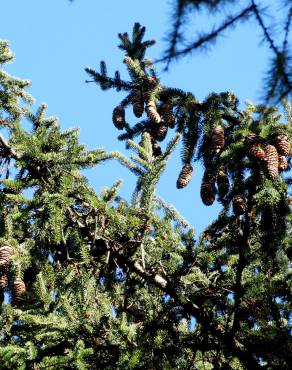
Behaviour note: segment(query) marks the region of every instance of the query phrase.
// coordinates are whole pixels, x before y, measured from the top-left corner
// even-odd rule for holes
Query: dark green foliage
[[[145,29],[135,24],[132,42],[126,34],[121,35],[131,82],[121,81],[117,72],[115,79],[108,78],[104,62],[99,73],[86,69],[102,88],[116,88],[128,91],[128,95],[120,104],[124,109],[132,103],[133,94],[140,91],[146,104],[151,101],[159,114],[162,104],[169,104],[175,116],[174,134],[163,151],[157,153],[152,131],[155,123],[147,118],[131,126],[125,121],[120,137],[134,153],[129,159],[117,151],[108,153],[101,149],[90,151],[78,142],[78,131],[72,130],[62,132],[55,117],[46,117],[44,104],[34,114],[27,108],[21,108],[19,98],[25,95],[26,84],[0,72],[0,87],[16,84],[19,88],[5,91],[10,101],[9,114],[4,116],[6,95],[0,96],[0,112],[3,116],[3,125],[9,128],[7,140],[0,136],[1,158],[5,166],[0,187],[0,247],[9,246],[14,252],[7,258],[0,255],[6,267],[0,270],[0,281],[8,280],[0,285],[0,369],[270,369],[288,369],[291,362],[291,274],[289,267],[291,256],[291,202],[288,196],[292,181],[280,175],[270,179],[266,171],[266,162],[250,155],[249,141],[255,136],[264,147],[273,144],[284,150],[283,137],[291,140],[291,109],[288,102],[286,108],[288,119],[285,124],[275,108],[248,104],[244,111],[239,111],[237,98],[232,93],[212,94],[201,104],[192,94],[161,85],[150,62],[143,58],[148,44],[142,41]],[[210,182],[214,200],[217,192],[223,208],[218,217],[196,241],[194,231],[172,206],[155,194],[158,182],[181,136],[183,141],[182,161],[190,173],[192,160],[201,160],[205,171],[203,182]],[[117,160],[138,178],[130,203],[118,196],[121,181],[97,195],[80,171],[109,159]],[[16,279],[24,280],[26,291],[17,302],[3,301],[3,292],[11,294]],[[214,129],[219,126],[224,130],[224,145],[214,147]],[[11,59],[7,44],[0,42],[0,59],[3,63]],[[24,117],[29,119],[32,128],[26,131],[21,123]],[[139,144],[131,139],[139,135]],[[234,206],[236,198],[240,213]]]

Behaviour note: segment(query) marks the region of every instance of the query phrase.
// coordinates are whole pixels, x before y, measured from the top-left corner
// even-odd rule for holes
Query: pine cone
[[[180,189],[186,187],[190,181],[192,177],[193,172],[193,168],[190,163],[186,163],[180,172],[176,185],[178,189]]]
[[[237,216],[244,214],[246,212],[247,206],[245,200],[242,196],[238,195],[239,196],[235,196],[233,200],[233,213]]]
[[[163,120],[166,125],[170,128],[174,128],[175,124],[175,117],[170,104],[166,103],[165,103],[161,105],[160,109],[160,113]]]
[[[16,305],[21,301],[23,296],[26,291],[25,283],[19,278],[18,278],[14,281],[12,289],[13,303],[15,305]]]
[[[224,128],[221,126],[217,126],[212,130],[211,137],[211,151],[213,151],[217,153],[223,148],[225,143],[224,132]]]
[[[152,144],[152,148],[153,156],[156,157],[160,156],[162,153],[161,147],[160,146],[157,142],[153,141]]]
[[[0,268],[4,271],[6,271],[9,265],[9,262],[11,257],[14,253],[14,249],[11,247],[7,245],[5,245],[0,248]]]
[[[220,170],[218,173],[217,178],[217,183],[218,193],[220,198],[224,198],[224,196],[228,193],[229,189],[229,182],[228,177],[225,171],[224,170]]]
[[[260,140],[259,136],[256,134],[252,133],[248,135],[245,140],[247,145],[251,146],[255,144],[258,144]]]
[[[290,154],[291,146],[290,142],[289,141],[288,136],[284,134],[281,134],[276,137],[276,141],[275,145],[277,150],[279,154],[280,155],[284,156],[288,156]]]
[[[261,148],[260,148],[259,144],[254,143],[249,149],[249,155],[252,157],[256,158],[260,160],[264,160],[265,158],[265,151]]]
[[[8,284],[8,280],[7,275],[4,275],[0,276],[0,289],[3,289],[1,290],[5,289],[5,288]]]
[[[202,181],[201,186],[200,192],[201,198],[203,202],[206,206],[208,206],[212,205],[215,199],[216,194],[216,190],[214,181],[207,176],[206,173],[205,174]]]
[[[120,106],[115,107],[113,111],[112,120],[116,128],[121,130],[122,129],[124,128],[126,123],[125,120],[125,110],[123,106],[119,105]]]
[[[273,179],[274,179],[277,177],[278,173],[278,155],[277,151],[275,147],[271,145],[267,145],[265,149],[265,153],[266,169],[269,177]]]
[[[151,128],[151,132],[150,134],[153,138],[155,140],[160,141],[164,140],[166,136],[168,131],[168,127],[166,125],[162,124],[153,124]]]
[[[278,158],[278,167],[279,171],[284,171],[288,169],[288,162],[285,156],[279,155]]]
[[[146,106],[146,112],[150,120],[154,123],[159,124],[161,122],[161,118],[158,112],[157,113],[157,108],[155,102],[153,101],[149,101]]]
[[[144,109],[144,103],[143,99],[142,94],[140,91],[136,91],[132,98],[132,100],[133,112],[136,117],[139,118],[143,115]]]

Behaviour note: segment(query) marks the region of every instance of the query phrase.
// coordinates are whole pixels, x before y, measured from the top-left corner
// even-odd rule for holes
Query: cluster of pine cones
[[[202,179],[201,187],[200,192],[201,198],[204,204],[208,206],[212,205],[215,200],[216,195],[218,192],[219,197],[222,198],[228,193],[229,189],[229,181],[228,176],[226,170],[222,166],[216,174],[210,171],[206,170]]]
[[[227,175],[224,169],[220,169],[215,178],[213,174],[206,170],[203,178],[200,191],[202,200],[205,205],[210,205],[214,202],[217,191],[215,184],[217,180],[217,185],[219,196],[223,197],[229,190],[229,183]],[[214,153],[218,154],[225,144],[224,129],[222,126],[218,125],[212,131],[210,137],[210,154]],[[176,185],[178,189],[185,188],[183,187],[187,186],[191,179],[193,174],[193,166],[189,163],[185,163],[178,177]]]
[[[265,145],[263,148],[259,145],[261,140],[256,134],[252,134],[247,137],[248,149],[248,153],[251,158],[253,158],[265,161],[265,166],[267,174],[269,178],[274,179],[278,176],[279,171],[284,171],[288,169],[288,162],[287,157],[290,155],[291,147],[288,136],[284,133],[280,133],[275,136],[273,142],[274,145],[270,144]]]
[[[11,257],[15,254],[14,250],[11,246],[7,245],[3,245],[0,249],[0,289],[4,290],[8,285],[8,271]],[[23,296],[26,291],[25,283],[20,278],[16,278],[13,283],[12,288],[12,294],[13,304],[16,305],[20,302],[21,302]]]
[[[155,77],[148,77],[146,85],[145,91],[136,89],[130,96],[130,102],[132,106],[134,115],[138,118],[141,118],[144,112],[146,113],[150,122],[149,129],[149,133],[152,139],[153,155],[157,156],[161,154],[161,150],[159,145],[157,142],[164,140],[167,134],[169,128],[174,128],[175,124],[175,117],[170,102],[163,102],[158,106],[151,96],[151,93],[158,82]],[[113,109],[112,120],[116,128],[121,130],[126,127],[125,112],[125,107],[122,103]]]
[[[225,168],[221,167],[215,175],[207,169],[206,169],[202,180],[200,192],[201,198],[204,204],[208,206],[213,204],[218,191],[219,196],[222,198],[228,193],[229,189],[229,182],[227,174]],[[212,130],[210,136],[210,144],[209,151],[210,155],[217,154],[224,148],[225,142],[225,133],[224,128],[220,125],[216,125]]]

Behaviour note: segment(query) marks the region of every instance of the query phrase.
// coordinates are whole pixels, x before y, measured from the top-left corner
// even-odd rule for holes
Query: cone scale
[[[216,189],[213,182],[211,181],[209,181],[203,180],[201,186],[200,192],[201,198],[203,202],[206,206],[208,206],[212,205],[215,199],[216,193]]]
[[[112,118],[112,120],[114,124],[117,129],[123,129],[125,126],[125,110],[123,106],[119,105],[120,106],[115,107],[113,111]]]
[[[0,268],[5,271],[8,267],[9,265],[10,259],[14,253],[14,249],[11,247],[7,245],[5,245],[0,248]]]
[[[278,175],[278,165],[279,167],[278,158],[278,154],[277,150],[274,146],[270,145],[267,145],[265,149],[265,153],[266,169],[269,178],[275,179]]]
[[[136,117],[139,118],[143,115],[144,109],[144,104],[142,94],[140,91],[136,91],[132,99],[132,102],[133,112]]]
[[[149,101],[146,106],[146,112],[149,118],[153,123],[158,124],[161,122],[161,118],[158,112],[157,113],[157,109],[156,105],[154,101]]]
[[[277,150],[279,154],[280,155],[284,156],[288,156],[290,153],[291,149],[291,145],[288,139],[288,136],[284,134],[277,136],[275,145]]]
[[[191,164],[188,163],[186,164],[185,164],[180,172],[176,185],[178,189],[180,189],[186,187],[190,181],[192,177],[193,171],[193,166],[192,168]]]
[[[221,126],[217,126],[212,130],[211,137],[211,150],[215,152],[218,152],[224,147],[225,143],[224,132],[224,128]]]
[[[14,281],[12,289],[13,303],[15,305],[17,305],[21,301],[26,291],[25,283],[19,278],[18,278]]]

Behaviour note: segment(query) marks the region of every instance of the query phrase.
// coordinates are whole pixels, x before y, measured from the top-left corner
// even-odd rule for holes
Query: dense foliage
[[[129,159],[117,151],[108,153],[101,149],[90,151],[78,142],[78,132],[74,130],[62,132],[55,117],[46,117],[44,104],[34,114],[28,104],[33,102],[26,92],[29,82],[10,77],[4,70],[0,70],[0,112],[1,132],[0,141],[2,172],[0,195],[2,209],[0,223],[0,369],[283,369],[288,369],[291,362],[291,296],[291,212],[288,193],[291,180],[287,172],[290,168],[291,109],[286,102],[287,123],[275,108],[248,104],[244,110],[239,110],[237,98],[232,93],[211,94],[200,104],[192,93],[161,85],[150,60],[145,59],[146,50],[154,41],[142,41],[146,29],[135,23],[132,38],[126,33],[119,35],[131,81],[122,80],[118,71],[113,79],[107,76],[106,65],[102,61],[100,73],[87,67],[87,72],[102,89],[114,88],[128,93],[113,112],[113,124],[122,131],[120,137],[134,153]],[[193,161],[201,161],[205,170],[201,187],[201,195],[203,203],[210,206],[216,199],[222,204],[222,212],[196,241],[194,231],[177,211],[155,193],[156,185],[180,138],[183,142],[182,167],[177,183],[178,188],[186,187],[192,177]],[[131,203],[118,196],[120,181],[99,195],[90,186],[80,171],[110,159],[117,160],[138,177]],[[6,42],[0,41],[0,62],[3,66],[13,58]],[[139,121],[131,126],[126,120],[126,108],[131,105]],[[159,144],[172,129],[174,133],[163,151]]]

